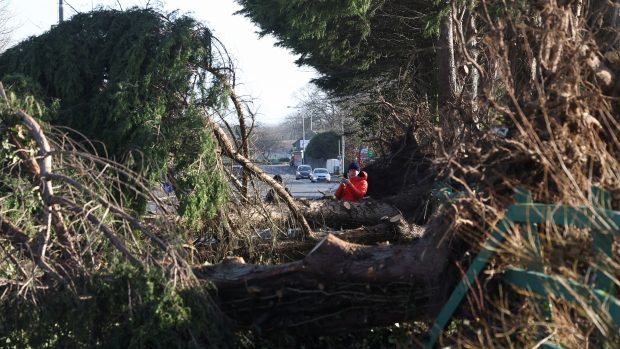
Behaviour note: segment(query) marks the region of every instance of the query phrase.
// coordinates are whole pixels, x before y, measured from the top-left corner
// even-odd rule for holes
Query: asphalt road
[[[339,184],[339,178],[332,178],[332,182],[328,183],[321,182],[319,183],[313,183],[308,179],[304,179],[296,180],[294,175],[284,175],[283,177],[285,186],[288,187],[294,197],[307,198],[319,198],[325,195],[333,195]]]
[[[291,192],[294,197],[301,198],[309,198],[311,199],[320,198],[326,195],[333,195],[338,186],[340,178],[339,176],[332,176],[332,181],[329,183],[313,183],[308,179],[295,180],[295,168],[287,165],[264,165],[260,166],[265,172],[272,175],[279,174],[283,177],[284,184]]]
[[[328,183],[313,183],[308,179],[295,180],[295,171],[296,167],[292,167],[288,165],[260,165],[261,169],[272,176],[279,174],[283,177],[284,185],[290,190],[292,195],[297,198],[317,199],[329,195],[333,195],[339,184],[341,176],[332,176],[332,182]],[[165,202],[171,202],[171,207],[179,205],[174,194],[166,194],[161,187],[155,188],[157,196]],[[269,187],[257,179],[255,182],[259,197],[264,198],[266,195]],[[155,202],[149,201],[147,207],[148,212],[152,214],[158,212]]]

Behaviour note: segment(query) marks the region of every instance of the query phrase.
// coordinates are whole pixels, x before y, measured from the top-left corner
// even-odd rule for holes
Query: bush
[[[0,341],[3,347],[66,348],[100,347],[111,348],[200,348],[225,345],[229,340],[229,332],[217,318],[211,301],[203,285],[178,291],[159,271],[144,271],[125,264],[119,264],[105,274],[101,273],[76,280],[77,294],[62,288],[44,290],[36,295],[37,301],[17,301],[9,297],[0,306],[3,315],[0,319]]]

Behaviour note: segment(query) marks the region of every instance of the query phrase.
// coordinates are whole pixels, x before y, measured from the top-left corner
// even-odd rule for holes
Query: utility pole
[[[58,12],[59,18],[58,22],[59,24],[63,22],[63,2],[64,1],[60,0],[58,2]]]
[[[305,164],[305,147],[306,143],[305,136],[305,119],[302,113],[302,144],[301,146],[302,164]]]

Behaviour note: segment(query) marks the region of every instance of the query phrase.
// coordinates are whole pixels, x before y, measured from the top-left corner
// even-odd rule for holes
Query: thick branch
[[[242,104],[234,91],[234,89],[223,74],[216,69],[208,68],[208,71],[212,73],[224,86],[228,91],[229,97],[233,103],[239,122],[239,127],[241,138],[241,153],[245,158],[249,158],[249,144],[248,140],[249,134],[245,121]],[[247,192],[249,177],[244,169],[242,176],[243,185],[242,190],[243,197],[247,197]]]
[[[51,148],[40,125],[30,116],[19,110],[17,114],[20,118],[37,144],[38,148],[39,157],[37,162],[30,158],[25,159],[25,169],[28,171],[39,181],[41,189],[41,195],[45,210],[45,226],[48,226],[48,221],[51,217],[51,224],[54,228],[61,244],[67,250],[65,254],[65,258],[71,259],[76,255],[75,250],[62,216],[54,205],[50,203],[50,199],[53,195],[53,189],[51,181],[46,176],[52,169]],[[34,240],[34,244],[31,246],[35,252],[39,257],[44,258],[49,233],[45,231],[41,231]],[[27,153],[16,137],[11,137],[10,139],[17,150],[17,154],[23,159]],[[0,84],[0,94],[6,98],[2,85]]]

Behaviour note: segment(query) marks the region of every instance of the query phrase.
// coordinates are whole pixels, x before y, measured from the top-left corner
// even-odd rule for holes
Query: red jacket
[[[335,192],[335,196],[343,201],[357,201],[366,195],[367,190],[368,186],[367,179],[367,173],[363,171],[355,177],[349,178],[350,184],[345,186],[342,182]]]

